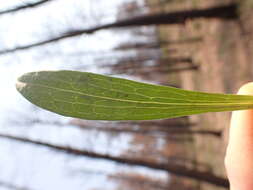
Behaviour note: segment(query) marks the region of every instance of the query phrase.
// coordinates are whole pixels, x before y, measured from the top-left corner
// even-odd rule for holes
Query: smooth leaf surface
[[[202,113],[211,112],[229,111],[247,109],[253,109],[253,96],[215,94],[184,90],[176,88],[149,84],[91,73],[74,71],[42,71],[38,72],[33,72],[25,74],[19,78],[16,86],[18,91],[27,99],[34,104],[43,108],[62,115],[67,116],[91,120],[148,120],[170,118]]]

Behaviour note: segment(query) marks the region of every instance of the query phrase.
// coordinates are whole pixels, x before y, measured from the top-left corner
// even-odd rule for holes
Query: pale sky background
[[[89,57],[78,60],[60,55],[58,55],[59,52],[71,54],[78,50],[81,51],[104,51],[109,50],[114,47],[120,42],[134,39],[128,32],[102,31],[89,36],[83,36],[71,39],[55,44],[45,46],[31,50],[8,55],[0,56],[0,84],[1,88],[0,101],[0,133],[19,135],[56,144],[72,146],[114,155],[118,155],[129,148],[129,142],[132,140],[130,135],[122,134],[112,140],[108,136],[90,131],[82,131],[70,126],[59,129],[59,127],[53,126],[36,124],[32,127],[25,124],[28,119],[34,119],[38,118],[44,121],[56,121],[67,123],[70,119],[43,110],[36,107],[31,104],[18,94],[15,88],[15,82],[17,77],[26,72],[38,70],[74,69],[81,65],[92,64],[93,59]],[[129,168],[109,162],[82,157],[72,156],[61,153],[54,152],[46,148],[37,147],[8,140],[0,139],[0,181],[8,182],[15,185],[28,188],[32,190],[52,190],[56,189],[67,190],[89,190],[97,188],[103,188],[103,190],[112,189],[116,185],[102,175],[85,173],[84,170],[93,171],[101,171],[107,173],[111,173],[120,169],[127,172]],[[66,0],[56,0],[46,5],[35,9],[23,11],[19,13],[0,16],[0,50],[45,39],[57,35],[59,31],[63,32],[69,28],[82,28],[105,22],[114,21],[117,8],[121,3],[128,0],[95,0],[100,5],[95,7],[95,1],[91,0],[78,0],[74,1]],[[167,175],[162,172],[155,172],[139,167],[141,168],[130,168],[140,173],[144,173],[153,177],[167,179]],[[33,2],[31,1],[10,0],[8,1],[2,1],[0,5],[0,10],[4,10],[13,6],[19,5],[22,2]],[[88,71],[103,73],[103,71],[95,67],[90,67]],[[94,14],[97,18],[102,13],[106,12],[105,17],[101,20],[94,20]],[[0,190],[9,190],[5,188],[0,187]]]

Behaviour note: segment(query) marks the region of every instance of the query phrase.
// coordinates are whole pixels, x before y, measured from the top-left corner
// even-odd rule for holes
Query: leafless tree
[[[117,163],[126,164],[132,166],[143,166],[152,169],[162,170],[182,177],[185,177],[197,180],[219,186],[224,187],[228,187],[229,185],[228,180],[224,178],[220,177],[217,176],[209,172],[201,171],[199,171],[195,169],[186,168],[186,167],[173,164],[165,164],[155,163],[143,160],[131,159],[123,157],[117,157],[105,154],[102,154],[73,148],[62,146],[52,144],[44,142],[32,140],[27,138],[3,134],[0,134],[0,138],[19,141],[20,142],[32,144],[47,147],[49,148],[57,151],[75,155],[91,157],[92,158],[103,159],[113,161]]]
[[[199,67],[198,65],[186,65],[188,66],[176,67],[173,68],[167,67],[153,66],[143,67],[139,69],[131,69],[113,70],[112,73],[114,74],[125,74],[129,75],[138,76],[152,74],[156,73],[163,74],[174,73],[178,73],[186,71],[196,71],[200,68]],[[107,73],[110,74],[112,74],[111,73]]]
[[[117,182],[121,182],[132,183],[135,185],[140,185],[146,187],[150,187],[156,189],[163,190],[167,188],[167,183],[166,183],[152,179],[146,176],[142,178],[137,176],[136,178],[136,173],[132,173],[118,172],[116,174],[112,174],[104,171],[100,171],[96,170],[96,171],[88,169],[81,169],[79,170],[75,170],[71,172],[74,173],[85,173],[89,174],[107,176],[108,178],[109,179]]]
[[[238,17],[237,12],[237,4],[231,4],[227,5],[202,9],[196,9],[180,11],[165,13],[161,13],[153,15],[145,15],[132,18],[128,19],[121,20],[116,22],[102,25],[93,27],[87,29],[83,29],[68,31],[50,39],[45,40],[26,45],[17,47],[10,49],[5,49],[0,51],[0,54],[12,53],[17,51],[24,50],[44,45],[62,40],[73,37],[79,36],[83,34],[90,34],[95,32],[99,30],[106,29],[126,27],[141,26],[153,25],[166,24],[183,24],[186,20],[190,19],[203,18],[213,18],[230,19],[234,19]]]
[[[0,11],[0,16],[3,15],[11,13],[14,13],[25,10],[26,9],[28,9],[38,7],[50,2],[54,0],[40,0],[40,1],[29,3],[27,3],[23,5],[18,6],[5,10]]]
[[[136,186],[146,189],[151,188],[151,189],[160,190],[166,190],[168,186],[168,184],[164,184],[160,182],[155,182],[150,179],[146,178],[143,178],[142,176],[127,174],[123,174],[119,173],[118,175],[110,175],[109,178],[115,181],[115,180],[124,184],[124,186],[127,185],[132,187],[133,185]]]
[[[158,48],[171,45],[178,45],[192,43],[201,42],[203,39],[200,37],[191,37],[193,38],[183,39],[167,41],[158,41],[147,43],[140,42],[138,43],[132,43],[120,44],[117,48],[116,46],[115,50],[120,50],[137,49],[143,48],[145,49],[154,48]]]
[[[139,67],[143,65],[143,62],[149,61],[153,61],[157,63],[156,65],[157,67],[157,64],[171,66],[169,65],[174,65],[180,63],[192,63],[192,59],[189,57],[178,57],[172,58],[174,57],[168,58],[161,58],[163,59],[156,57],[158,58],[154,57],[146,56],[145,57],[129,58],[118,59],[118,60],[113,57],[108,57],[100,60],[103,60],[98,62],[103,65],[101,66],[104,67],[109,67],[117,69],[132,69],[130,68],[137,69],[135,68],[139,66]],[[114,59],[117,63],[116,64],[102,64],[103,63],[108,62],[109,60],[113,61]]]
[[[118,133],[122,133],[141,134],[153,136],[158,136],[165,137],[163,136],[183,135],[187,134],[192,135],[210,135],[216,137],[221,137],[221,131],[207,130],[200,130],[194,129],[196,130],[184,128],[179,128],[175,126],[167,126],[167,130],[161,131],[158,130],[153,128],[140,128],[142,127],[136,128],[131,127],[133,126],[125,127],[121,128],[120,123],[117,127],[113,127],[109,125],[111,124],[104,124],[104,126],[98,126],[94,124],[93,125],[87,124],[80,122],[72,122],[74,125],[78,126],[82,129],[90,130],[94,130],[107,132]]]

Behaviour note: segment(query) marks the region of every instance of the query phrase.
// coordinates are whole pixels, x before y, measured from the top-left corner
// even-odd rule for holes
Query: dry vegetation
[[[252,14],[253,1],[250,0],[246,1],[238,1],[241,5],[238,11],[241,19],[229,21],[215,19],[211,20],[200,19],[192,21],[187,21],[184,25],[166,26],[162,26],[158,27],[157,33],[161,41],[175,41],[181,39],[187,39],[197,37],[203,39],[199,42],[186,44],[172,44],[167,47],[178,49],[177,53],[169,56],[190,56],[199,67],[197,71],[187,71],[174,74],[169,74],[167,77],[168,84],[176,84],[185,89],[196,90],[208,92],[235,93],[240,86],[245,83],[252,80],[252,63],[253,58],[252,49]],[[200,136],[194,136],[194,144],[185,146],[188,152],[195,153],[196,162],[205,163],[209,166],[214,173],[222,176],[226,176],[223,161],[228,135],[227,136],[229,125],[230,113],[213,113],[190,117],[191,121],[198,123],[198,128],[205,129],[221,130],[223,133],[223,137],[219,139],[215,139],[212,137]],[[224,1],[214,0],[210,1],[202,0],[168,0],[163,2],[163,6],[159,8],[155,7],[153,11],[158,11],[179,10],[185,8],[199,8],[213,6],[233,2],[228,0]],[[215,188],[205,184],[199,184],[199,189],[207,190]],[[149,4],[159,3],[159,0],[149,0]],[[164,47],[164,56],[167,56],[168,53]]]

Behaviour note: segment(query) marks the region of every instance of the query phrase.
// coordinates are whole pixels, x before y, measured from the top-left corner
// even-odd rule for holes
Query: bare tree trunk
[[[145,179],[142,179],[137,177],[127,176],[123,176],[119,174],[120,175],[111,175],[108,177],[114,180],[128,182],[126,183],[140,185],[145,189],[145,187],[149,187],[159,190],[157,189],[163,190],[167,190],[167,184],[162,184],[158,182],[149,181]]]
[[[182,129],[172,129],[167,131],[168,135],[181,135],[185,134],[194,135],[210,135],[216,137],[221,137],[222,133],[221,131],[207,130],[198,130]]]
[[[170,119],[169,119],[154,121],[137,121],[119,122],[116,123],[120,123],[122,125],[139,125],[145,127],[159,127],[159,130],[166,130],[170,127],[174,126],[182,128],[188,128],[196,125],[196,123],[190,123],[187,116],[185,117]]]
[[[139,185],[141,185],[147,187],[151,187],[157,189],[162,189],[160,190],[167,189],[167,182],[166,184],[162,183],[159,183],[150,178],[146,177],[145,178],[145,179],[140,178],[133,176],[128,176],[127,173],[118,173],[115,175],[114,173],[113,175],[105,172],[103,171],[94,171],[86,169],[82,170],[79,170],[78,173],[85,173],[97,175],[101,175],[106,176],[110,179],[117,181],[123,181],[129,183],[133,183]]]
[[[177,40],[171,41],[162,41],[158,42],[142,43],[136,43],[122,44],[115,48],[115,50],[122,50],[135,49],[144,48],[148,49],[155,48],[160,48],[161,46],[176,45],[191,43],[201,42],[203,39],[199,37],[192,37],[194,38],[184,39]]]
[[[147,72],[151,71],[151,70],[155,72],[158,71],[163,71],[161,72],[173,70],[177,68],[182,68],[184,65],[184,69],[187,65],[187,68],[193,65],[189,62],[171,62],[174,60],[164,59],[159,59],[157,60],[151,60],[149,61],[153,61],[153,65],[148,65],[142,62],[134,62],[122,63],[120,62],[116,64],[110,65],[106,65],[108,66],[103,65],[100,67],[104,67],[109,69],[113,72],[118,73],[122,72],[123,73],[130,73]]]
[[[146,66],[142,64],[144,63],[142,62],[149,61],[153,61],[157,63],[156,66],[161,65],[161,66],[164,65],[168,66],[177,64],[182,63],[191,63],[193,62],[191,58],[189,57],[183,57],[167,58],[159,59],[161,58],[147,57],[141,57],[124,59],[120,60],[120,59],[118,60],[113,57],[103,59],[103,58],[100,59],[104,61],[102,62],[106,62],[110,61],[115,60],[118,62],[115,64],[102,64],[102,67],[109,67],[113,69],[135,69],[142,66]],[[101,65],[101,62],[100,63]]]
[[[138,128],[147,128],[150,130],[152,130],[164,132],[170,131],[172,129],[187,129],[194,128],[195,125],[196,127],[196,123],[190,123],[187,119],[187,117],[186,116],[184,120],[183,118],[177,119],[170,119],[158,121],[142,121],[136,122],[132,121],[126,122],[117,122],[113,124],[118,125],[119,125],[123,128],[133,127],[134,126],[138,126]]]
[[[113,161],[118,163],[125,164],[133,166],[142,166],[147,167],[151,169],[154,169],[166,171],[172,174],[193,179],[198,180],[222,187],[229,187],[229,184],[227,179],[220,177],[216,176],[212,173],[208,172],[199,171],[195,169],[191,169],[181,166],[173,164],[163,164],[155,163],[143,160],[136,160],[127,158],[111,156],[112,155],[101,154],[93,152],[67,147],[56,145],[51,144],[39,141],[32,140],[25,138],[8,135],[0,134],[0,138],[2,138],[19,141],[20,142],[33,144],[42,146],[50,148],[57,151],[64,152],[75,155],[85,156],[93,158],[102,159]]]
[[[154,136],[163,136],[182,135],[188,134],[191,135],[210,135],[216,137],[221,137],[221,131],[207,130],[201,130],[183,129],[178,128],[175,126],[171,128],[169,127],[166,131],[162,131],[146,128],[139,128],[135,129],[132,127],[125,128],[121,128],[120,125],[117,127],[113,127],[109,126],[106,124],[102,127],[87,125],[79,123],[75,124],[76,123],[72,123],[75,125],[81,128],[81,129],[94,130],[108,132],[123,133],[140,134]]]
[[[24,50],[32,48],[59,41],[65,39],[82,35],[83,34],[90,34],[103,29],[118,28],[124,27],[143,26],[149,25],[170,24],[183,24],[187,19],[206,18],[234,19],[238,18],[237,11],[237,4],[231,4],[229,5],[221,6],[204,9],[196,9],[180,11],[167,13],[163,13],[152,15],[148,15],[140,16],[115,22],[116,23],[111,23],[98,26],[87,29],[75,30],[64,33],[57,37],[27,45],[21,46],[12,49],[0,50],[0,54],[12,53],[20,50]]]
[[[11,8],[7,10],[0,11],[0,16],[6,14],[11,13],[15,13],[19,11],[24,11],[22,10],[33,8],[38,7],[51,1],[54,1],[52,0],[42,0],[32,3],[27,3],[24,5],[17,6],[13,8]]]
[[[137,75],[135,76],[142,75],[153,74],[157,72],[157,73],[161,74],[166,73],[166,74],[171,73],[178,73],[186,71],[194,71],[198,70],[199,66],[197,65],[189,65],[191,66],[187,66],[176,68],[164,67],[150,66],[144,67],[140,69],[124,69],[117,71],[119,70],[113,70],[113,72],[108,74],[120,74]]]

